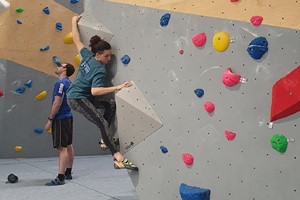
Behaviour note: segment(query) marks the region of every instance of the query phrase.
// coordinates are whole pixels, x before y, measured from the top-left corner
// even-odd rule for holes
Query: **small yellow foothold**
[[[42,100],[47,96],[47,91],[45,90],[39,93],[39,94],[35,96],[35,98],[37,101]]]
[[[48,134],[52,134],[52,129],[51,128],[47,130]]]
[[[22,150],[22,146],[15,146],[15,151],[17,152],[21,152]]]
[[[78,66],[80,65],[81,59],[80,61],[80,56],[77,54],[75,57],[75,65]]]
[[[230,42],[230,37],[228,33],[223,31],[215,33],[214,37],[213,38],[213,46],[216,51],[222,52],[226,50],[229,46]]]
[[[64,36],[64,43],[67,44],[72,44],[73,42],[72,32],[69,33]]]

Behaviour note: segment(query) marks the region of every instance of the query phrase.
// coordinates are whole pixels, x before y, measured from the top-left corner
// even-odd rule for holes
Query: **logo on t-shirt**
[[[90,69],[90,68],[89,64],[85,61],[84,60],[81,64],[81,66],[84,70],[86,74],[89,73]]]
[[[63,92],[63,90],[64,86],[61,82],[59,88],[58,93],[62,94]]]

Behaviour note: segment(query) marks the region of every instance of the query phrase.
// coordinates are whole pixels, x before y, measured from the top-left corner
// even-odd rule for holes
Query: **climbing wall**
[[[0,88],[5,91],[4,95],[0,98],[0,107],[1,111],[0,118],[0,145],[0,158],[38,157],[43,157],[56,156],[57,154],[55,150],[52,146],[52,137],[44,128],[50,110],[53,86],[57,78],[35,70],[29,70],[25,66],[21,66],[13,62],[0,60]],[[98,143],[100,136],[98,129],[92,125],[78,113],[74,112],[74,147],[77,155],[87,155],[104,154],[108,153],[99,150]],[[38,101],[34,98],[43,91],[47,91],[47,96],[43,99]],[[33,81],[30,88],[25,85],[29,80]],[[21,93],[16,92],[19,88],[23,88],[25,92]],[[23,147],[21,151],[16,151],[15,148],[17,146]]]
[[[101,21],[114,35],[111,42],[116,59],[114,65],[118,66],[114,81],[115,85],[127,80],[133,80],[162,123],[164,125],[124,154],[140,168],[139,172],[128,172],[142,200],[167,200],[181,199],[178,186],[182,183],[211,190],[211,199],[236,200],[246,199],[257,200],[281,200],[287,198],[293,200],[299,199],[299,184],[300,178],[298,153],[300,149],[298,129],[300,114],[296,113],[270,124],[270,115],[272,96],[272,87],[276,81],[287,74],[299,65],[300,31],[263,25],[255,27],[250,23],[171,12],[168,25],[160,26],[161,18],[167,11],[95,0],[85,2],[85,13]],[[260,59],[254,60],[247,51],[249,43],[257,37],[265,37],[268,42],[268,50]],[[223,52],[216,51],[212,43],[214,35],[221,30],[229,34],[229,47]],[[271,147],[271,137],[276,134],[285,135],[289,142],[285,153],[280,153]],[[242,82],[236,81],[232,88],[223,84],[222,78],[227,67],[231,69],[234,77],[240,76]],[[201,47],[196,47],[192,42],[193,36],[199,33],[206,33],[206,43]],[[182,159],[182,155],[187,153],[194,157],[193,165],[187,165]],[[215,109],[210,114],[203,108],[206,101],[214,103]],[[130,121],[130,117],[117,120],[125,120],[129,126],[134,126],[139,121]],[[127,54],[131,59],[128,64],[123,64],[120,59]],[[204,95],[199,97],[194,93],[195,89],[203,89]],[[253,48],[263,49],[267,46],[254,44]],[[160,151],[163,145],[168,151]],[[129,101],[136,100],[133,94]],[[225,136],[225,130],[232,134]],[[128,105],[128,112],[132,111]]]
[[[24,1],[10,0],[10,7],[0,14],[0,22],[1,26],[0,35],[0,94],[4,93],[0,98],[0,158],[40,157],[57,156],[56,150],[52,148],[52,142],[51,135],[44,128],[51,106],[51,99],[54,82],[58,79],[54,73],[56,66],[52,59],[53,56],[58,56],[62,62],[69,62],[75,65],[74,58],[77,53],[76,48],[74,44],[64,44],[64,38],[71,30],[71,17],[83,12],[83,1],[73,4],[66,0],[56,1],[22,0]],[[108,151],[101,151],[98,145],[98,141],[100,137],[99,130],[81,115],[74,112],[74,146],[76,155],[87,155],[108,154]],[[40,101],[36,101],[35,97],[43,91],[47,91],[46,97]],[[62,22],[62,31],[56,29],[56,22]],[[45,51],[40,51],[40,48],[48,45],[49,49]],[[25,85],[28,81],[32,81],[31,88]],[[48,6],[49,14],[42,12]],[[16,92],[21,88],[24,89],[23,93]],[[18,19],[22,24],[17,23]],[[19,147],[16,152],[15,147]],[[70,78],[73,80],[74,76]]]

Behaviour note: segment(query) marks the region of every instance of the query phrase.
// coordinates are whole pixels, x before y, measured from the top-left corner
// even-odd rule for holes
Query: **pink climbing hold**
[[[232,73],[231,68],[227,68],[223,74],[222,79],[223,84],[229,87],[231,87],[235,85],[240,82],[241,76],[242,75]]]
[[[206,101],[204,104],[204,108],[208,113],[212,113],[215,109],[215,105],[211,102],[210,101]]]
[[[236,137],[236,133],[229,131],[225,130],[227,131],[224,131],[225,137],[226,135],[227,140],[231,141],[232,140]]]
[[[263,17],[261,16],[252,16],[250,20],[250,21],[254,26],[258,26],[262,23],[263,19]]]
[[[182,55],[184,52],[184,50],[180,50],[179,53]]]
[[[182,159],[185,164],[190,166],[193,165],[194,158],[193,155],[192,155],[188,153],[183,153],[182,155]]]
[[[202,33],[199,33],[193,36],[192,40],[193,44],[197,47],[202,47],[206,42],[206,35],[203,31]]]

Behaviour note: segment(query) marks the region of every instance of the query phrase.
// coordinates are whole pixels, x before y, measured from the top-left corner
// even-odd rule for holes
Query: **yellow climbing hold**
[[[43,90],[45,91],[40,92],[39,94],[35,96],[35,99],[38,101],[43,100],[47,95],[47,91]]]
[[[78,66],[80,65],[81,59],[80,61],[80,56],[77,54],[75,57],[75,65]]]
[[[64,43],[67,44],[72,44],[73,42],[72,32],[69,33],[64,36]]]
[[[22,150],[22,146],[15,146],[15,151],[17,152],[21,152]]]
[[[226,50],[229,46],[230,42],[230,37],[228,33],[223,31],[215,33],[214,37],[213,38],[213,46],[216,51],[222,52]]]
[[[47,130],[48,134],[52,134],[52,129],[51,128]]]

